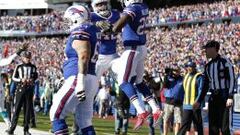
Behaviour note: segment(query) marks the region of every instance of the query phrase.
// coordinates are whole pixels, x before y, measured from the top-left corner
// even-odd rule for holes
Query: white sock
[[[159,107],[156,102],[152,97],[148,102],[148,103],[151,107],[152,109],[152,113],[156,113],[159,109]]]
[[[133,99],[135,100],[131,101],[132,103],[136,109],[138,114],[144,113],[145,111],[145,110],[143,106],[140,102],[139,99]]]

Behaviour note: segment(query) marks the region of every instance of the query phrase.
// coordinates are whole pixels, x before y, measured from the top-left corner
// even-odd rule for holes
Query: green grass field
[[[114,133],[114,120],[108,119],[100,119],[96,117],[94,117],[93,121],[95,129],[97,133],[97,135],[113,135]],[[49,131],[51,126],[50,123],[49,117],[41,114],[37,114],[37,127],[36,129],[44,131]],[[148,135],[148,128],[146,124],[138,131],[134,131],[132,130],[133,126],[133,123],[130,123],[128,134],[131,135]],[[66,120],[70,128],[71,129],[73,121],[73,117],[71,116],[66,119],[68,120]],[[18,125],[22,125],[23,121],[23,116],[21,115],[18,122]],[[160,134],[159,130],[159,126],[157,129],[155,129],[156,134]],[[1,122],[2,120],[2,119],[0,120]]]

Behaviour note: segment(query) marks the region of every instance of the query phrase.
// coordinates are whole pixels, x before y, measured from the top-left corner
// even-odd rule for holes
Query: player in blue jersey
[[[100,41],[98,48],[98,59],[96,65],[96,72],[98,79],[99,80],[102,74],[108,70],[111,66],[111,61],[119,56],[117,55],[116,50],[116,41],[117,39],[116,34],[110,33],[107,34],[102,32]],[[116,10],[112,10],[110,5],[110,1],[108,0],[93,0],[91,5],[92,5],[94,12],[92,12],[91,17],[91,21],[94,23],[96,23],[100,21],[107,21],[111,24],[114,24],[120,17],[120,13]]]
[[[98,35],[96,26],[90,23],[90,12],[85,6],[79,5],[77,6],[72,6],[67,9],[64,15],[65,20],[69,22],[71,31],[67,41],[65,51],[66,59],[63,65],[63,72],[65,81],[63,85],[58,92],[54,95],[53,99],[53,103],[50,110],[50,119],[52,123],[54,134],[59,135],[68,134],[68,127],[65,121],[65,117],[71,112],[73,113],[78,112],[78,114],[75,114],[76,116],[77,123],[83,135],[94,135],[96,134],[92,125],[93,107],[93,102],[97,89],[97,78],[95,74],[95,61],[91,59],[93,58],[96,46],[97,40]]]
[[[142,125],[149,114],[140,103],[140,102],[137,96],[135,86],[139,92],[142,93],[148,103],[151,107],[153,111],[154,125],[158,123],[159,119],[162,114],[162,112],[152,96],[148,88],[143,81],[144,65],[144,61],[147,55],[147,48],[145,47],[146,39],[146,34],[144,33],[146,21],[146,19],[148,16],[148,7],[140,0],[124,0],[123,2],[126,6],[123,11],[123,13],[121,17],[113,26],[106,22],[102,22],[102,24],[98,27],[102,27],[102,31],[107,32],[111,31],[114,33],[122,31],[122,36],[124,47],[124,51],[120,58],[113,61],[112,65],[112,69],[117,75],[117,82],[119,83],[120,87],[130,99],[136,109],[138,113],[138,119],[134,128],[139,129]]]

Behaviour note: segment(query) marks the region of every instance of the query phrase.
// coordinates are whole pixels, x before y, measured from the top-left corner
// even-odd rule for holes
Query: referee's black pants
[[[31,115],[30,116],[30,123],[29,124],[33,125],[31,126],[36,126],[35,112],[34,108],[34,104],[33,102],[33,107],[28,109],[31,109],[29,110]],[[27,108],[25,104],[23,104],[23,109],[24,115]],[[25,120],[24,118],[23,123],[25,123],[26,118]]]
[[[14,110],[13,115],[11,123],[10,132],[13,132],[15,129],[17,125],[18,120],[21,109],[21,108],[24,104],[26,108],[24,110],[24,131],[28,131],[29,129],[29,125],[31,113],[31,110],[33,106],[33,99],[34,87],[32,86],[28,87],[26,86],[24,87],[18,88],[16,92],[15,99],[16,101],[14,106],[15,112]]]
[[[225,99],[219,94],[212,94],[210,98],[209,99],[209,135],[219,135],[220,130],[221,131],[223,135],[230,135],[229,122],[229,108],[226,107],[226,99]]]
[[[196,131],[197,129],[198,135],[203,135],[203,126],[201,113],[201,109],[197,109],[195,110],[183,110],[183,115],[182,119],[181,128],[180,128],[178,133],[176,134],[179,135],[185,135],[187,131],[190,131],[192,122],[193,122],[195,129]]]

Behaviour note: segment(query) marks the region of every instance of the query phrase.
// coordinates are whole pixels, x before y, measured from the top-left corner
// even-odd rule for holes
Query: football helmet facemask
[[[96,13],[104,17],[108,17],[110,14],[111,10],[110,1],[108,0],[92,0],[92,3],[91,4],[94,11]]]

